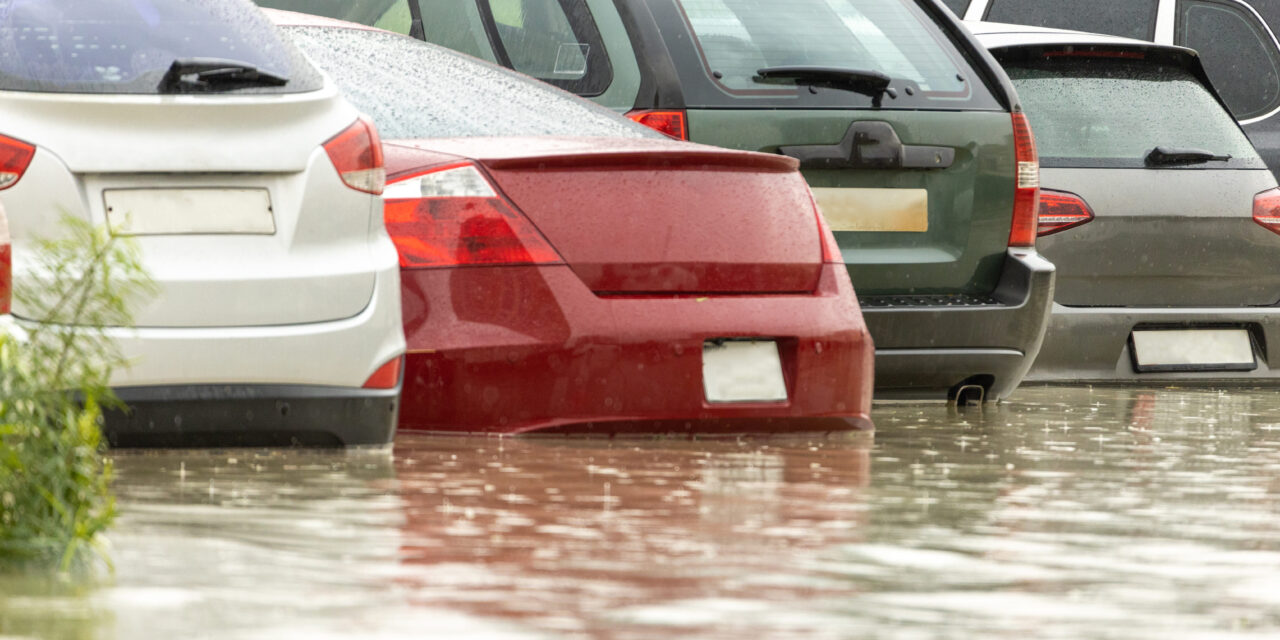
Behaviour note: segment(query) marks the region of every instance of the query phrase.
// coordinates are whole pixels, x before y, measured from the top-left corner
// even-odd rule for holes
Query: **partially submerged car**
[[[990,23],[972,23],[970,28],[1001,62],[1017,88],[1035,132],[1043,169],[1038,247],[1060,270],[1047,340],[1028,379],[1042,381],[1261,381],[1280,377],[1272,367],[1280,337],[1280,276],[1273,267],[1280,252],[1280,194],[1276,181],[1210,83],[1194,50],[1108,36]]]
[[[1037,175],[1034,145],[1005,74],[946,9],[934,0],[797,0],[763,3],[752,0],[478,0],[364,0],[343,5],[342,15],[401,15],[399,26],[431,41],[515,69],[595,101],[678,138],[725,147],[788,156],[798,160],[835,235],[877,346],[877,398],[1004,397],[1017,386],[1039,349],[1052,292],[1053,267],[1033,250]],[[306,6],[305,11],[339,11],[333,4],[285,0],[258,0],[263,6]]]
[[[869,429],[874,352],[849,277],[794,159],[677,142],[609,111],[532,79],[437,46],[358,25],[284,12],[269,13],[381,128],[387,165],[386,224],[399,249],[408,353],[401,429],[442,432],[745,433]]]
[[[10,215],[14,279],[38,282],[52,275],[40,271],[32,239],[58,235],[61,216],[76,217],[136,240],[144,265],[159,286],[159,295],[135,311],[135,326],[108,329],[132,364],[110,381],[130,410],[107,415],[104,430],[112,445],[387,445],[395,429],[403,354],[397,256],[381,220],[384,168],[377,132],[248,0],[45,1],[9,3],[0,14],[0,197]],[[47,319],[16,303],[12,312],[20,324],[41,323]]]

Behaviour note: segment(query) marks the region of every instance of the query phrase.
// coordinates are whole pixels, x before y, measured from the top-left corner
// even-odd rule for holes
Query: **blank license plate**
[[[703,376],[706,399],[712,403],[767,402],[784,402],[788,397],[777,344],[773,341],[730,341],[705,341],[703,351]]]
[[[1135,370],[1139,372],[1184,371],[1252,371],[1258,367],[1249,331],[1242,329],[1188,329],[1184,330],[1140,330],[1132,332],[1132,345]]]
[[[922,233],[928,231],[928,190],[922,189],[871,188],[812,188],[815,198],[830,228],[834,231],[877,232],[911,232]]]
[[[103,191],[109,227],[118,235],[233,234],[274,234],[276,230],[269,192],[265,189],[122,189]]]

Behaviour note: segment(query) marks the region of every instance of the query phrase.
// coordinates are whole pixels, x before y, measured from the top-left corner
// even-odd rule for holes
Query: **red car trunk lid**
[[[821,235],[807,187],[791,159],[663,141],[636,140],[473,138],[431,141],[422,145],[436,151],[473,159],[483,165],[510,200],[537,226],[587,286],[599,294],[730,294],[811,292],[816,286],[822,266]]]

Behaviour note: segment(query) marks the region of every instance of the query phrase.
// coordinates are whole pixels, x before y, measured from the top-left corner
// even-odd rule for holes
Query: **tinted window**
[[[1157,146],[1204,150],[1233,156],[1230,167],[1264,167],[1247,138],[1229,114],[1193,74],[1178,66],[1104,58],[1063,57],[1005,63],[1031,123],[1044,167],[1116,166],[1143,167],[1147,155]]]
[[[672,0],[674,9],[657,12],[662,19],[678,21],[678,26],[663,25],[668,46],[676,51],[682,77],[688,77],[686,99],[690,106],[712,106],[735,100],[787,102],[800,106],[868,106],[872,98],[850,91],[827,89],[812,92],[806,87],[763,82],[756,71],[766,67],[793,66],[832,67],[880,72],[894,78],[895,98],[885,100],[885,107],[961,106],[977,98],[987,97],[967,62],[940,28],[911,0]],[[689,47],[675,32],[691,33],[697,46]],[[695,90],[709,82],[720,95]]]
[[[959,17],[963,18],[966,11],[971,3],[971,0],[943,0],[943,3],[947,6]]]
[[[0,88],[21,91],[115,93],[156,93],[161,79],[177,58],[220,58],[245,63],[271,74],[290,79],[283,87],[243,89],[237,92],[295,92],[315,90],[322,86],[320,76],[283,40],[261,12],[246,0],[7,0],[0,0]]]
[[[1214,85],[1238,119],[1247,119],[1263,115],[1280,105],[1280,61],[1273,39],[1253,14],[1240,6],[1231,3],[1183,0],[1179,2],[1176,41],[1201,52],[1206,70]]]
[[[988,10],[986,21],[1075,30],[1151,40],[1154,36],[1157,5],[1157,0],[993,0]]]
[[[662,139],[666,137],[601,107],[521,75],[436,46],[393,34],[335,28],[291,27],[286,29],[296,42],[333,79],[357,108],[371,116],[385,139],[492,136],[590,136]]]
[[[255,0],[260,6],[328,17],[376,27],[404,34],[410,33],[411,15],[408,0]]]
[[[580,95],[592,96],[604,93],[612,80],[612,69],[597,27],[589,10],[582,0],[477,0],[498,59],[507,66]]]

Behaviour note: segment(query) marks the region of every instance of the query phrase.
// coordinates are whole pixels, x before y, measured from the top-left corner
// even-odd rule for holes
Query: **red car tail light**
[[[689,134],[686,111],[678,110],[635,110],[626,114],[626,117],[678,140],[689,140]]]
[[[401,268],[447,267],[470,265],[556,264],[564,261],[537,228],[511,203],[501,196],[481,171],[470,162],[441,167],[396,179],[384,192],[386,227],[399,251]]]
[[[24,142],[4,136],[0,136],[0,190],[6,189],[15,185],[22,177],[32,161],[35,151],[35,147]]]
[[[364,384],[362,388],[369,389],[393,389],[399,384],[403,368],[404,356],[397,356],[380,367],[372,374]]]
[[[1018,112],[1012,114],[1015,151],[1016,173],[1015,197],[1012,224],[1008,243],[1009,247],[1034,247],[1038,224],[1037,221],[1038,203],[1040,192],[1038,157],[1033,133],[1024,113]]]
[[[382,146],[376,128],[367,118],[361,117],[348,128],[324,144],[326,151],[345,184],[352,189],[376,195],[383,193],[386,178]]]
[[[1041,190],[1039,203],[1038,226],[1037,236],[1046,236],[1088,223],[1094,219],[1094,214],[1088,204],[1079,196],[1073,193],[1048,190]]]

